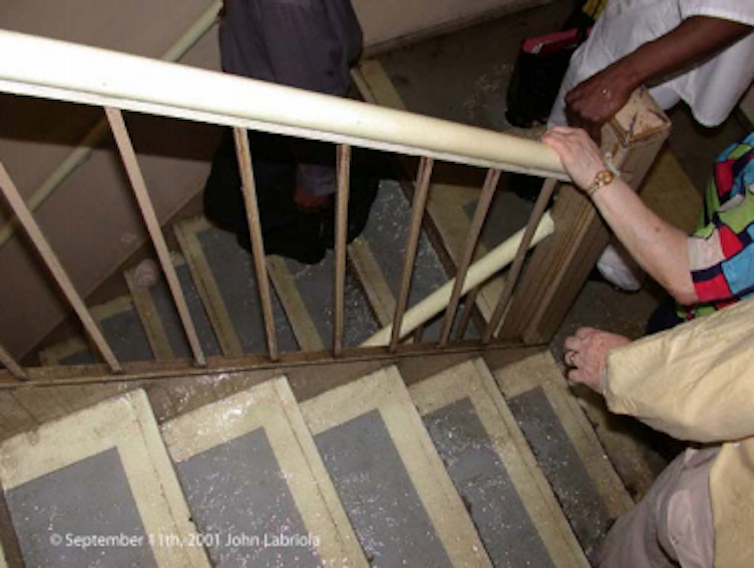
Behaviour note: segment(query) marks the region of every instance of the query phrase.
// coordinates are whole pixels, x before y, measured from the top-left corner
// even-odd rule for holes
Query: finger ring
[[[574,361],[574,356],[576,355],[576,351],[570,351],[566,352],[565,359],[566,364],[570,367],[576,367],[576,365]]]

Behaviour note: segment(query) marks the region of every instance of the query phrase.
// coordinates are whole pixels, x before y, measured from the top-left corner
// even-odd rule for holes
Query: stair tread
[[[126,277],[135,305],[147,333],[148,338],[158,360],[167,360],[175,358],[189,358],[193,355],[165,276],[161,273],[158,281],[151,286],[142,288],[134,280],[134,269],[126,271]],[[200,297],[191,277],[189,267],[183,262],[177,260],[174,264],[199,341],[205,356],[215,356],[221,353],[219,344],[210,323]]]
[[[412,386],[410,392],[423,418],[431,437],[470,513],[494,566],[515,568],[519,566],[560,567],[589,566],[570,527],[536,461],[484,362],[480,359],[461,364]]]
[[[295,399],[285,378],[277,378],[191,412],[163,425],[162,432],[187,497],[193,518],[202,534],[223,536],[218,540],[212,540],[208,547],[210,558],[218,565],[242,566],[251,561],[256,566],[292,565],[301,566],[336,565],[367,566],[366,562],[298,409]],[[302,543],[280,548],[263,546],[281,535],[301,539]],[[315,537],[318,543],[315,547],[309,546]]]
[[[61,557],[61,546],[52,539],[50,534],[78,536],[120,534],[141,538],[141,546],[83,547],[65,546],[65,557],[71,565],[136,565],[143,566],[174,565],[198,567],[210,566],[201,547],[161,546],[150,541],[151,534],[181,542],[196,532],[160,436],[144,391],[133,391],[39,427],[36,431],[11,438],[0,445],[0,473],[10,516],[16,532],[25,564],[31,566],[58,565]]]
[[[329,250],[324,260],[317,265],[307,266],[293,260],[280,258],[267,258],[272,278],[289,318],[297,332],[300,344],[305,345],[314,338],[303,336],[308,330],[314,330],[318,339],[309,346],[310,350],[323,349],[332,346],[334,310],[333,294],[334,280],[334,254]],[[377,322],[370,311],[365,297],[352,275],[346,272],[344,308],[345,325],[343,342],[345,346],[356,346],[369,337],[378,330]]]
[[[507,401],[509,407],[537,457],[538,464],[550,483],[583,549],[592,562],[596,559],[599,547],[613,521],[633,504],[631,499],[600,444],[599,440],[568,387],[550,352],[544,352],[501,369],[495,373],[496,380]]]
[[[217,229],[201,217],[182,222],[175,227],[184,256],[190,267],[195,282],[225,355],[230,356],[239,356],[245,353],[267,353],[267,341],[260,301],[256,285],[256,276],[251,255],[239,246],[234,235]],[[278,345],[282,351],[296,350],[297,344],[279,299],[273,289],[272,297],[274,320]]]
[[[107,302],[91,307],[90,311],[117,359],[121,362],[154,360],[154,356],[141,321],[129,296],[124,295]],[[90,364],[100,361],[91,344],[82,336],[75,336],[50,347],[40,353],[40,357],[44,365],[67,365]]]
[[[433,446],[397,369],[390,367],[302,403],[303,414],[369,561],[374,565],[444,566],[491,566],[472,523]]]

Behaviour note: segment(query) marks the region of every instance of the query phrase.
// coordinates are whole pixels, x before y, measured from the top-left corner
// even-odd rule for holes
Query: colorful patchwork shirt
[[[754,295],[754,131],[743,140],[729,147],[717,158],[714,173],[708,184],[701,220],[697,229],[688,239],[692,279],[700,302],[696,306],[680,310],[678,314],[687,319],[703,316],[743,299]]]

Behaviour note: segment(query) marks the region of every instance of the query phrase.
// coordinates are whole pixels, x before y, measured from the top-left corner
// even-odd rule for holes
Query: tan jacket
[[[754,568],[754,299],[657,335],[645,338],[609,353],[605,398],[612,412],[634,416],[654,428],[682,440],[723,445],[711,471],[710,485],[715,531],[715,567]]]

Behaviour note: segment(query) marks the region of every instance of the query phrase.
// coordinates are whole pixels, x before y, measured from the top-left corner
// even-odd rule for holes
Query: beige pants
[[[712,568],[714,557],[714,530],[709,487],[709,473],[719,449],[715,447],[701,450],[689,449],[675,459],[657,479],[644,499],[630,511],[619,518],[609,533],[601,553],[600,568],[660,568],[681,566],[685,568]]]

